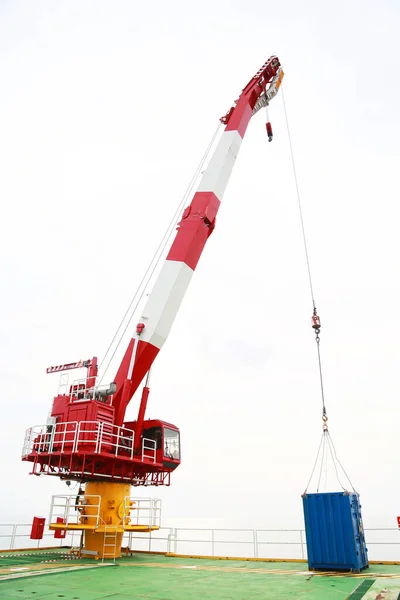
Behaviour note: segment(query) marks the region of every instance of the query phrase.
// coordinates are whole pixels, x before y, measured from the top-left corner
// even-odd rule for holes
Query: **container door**
[[[367,550],[366,547],[364,531],[360,505],[358,496],[354,494],[351,497],[351,512],[353,524],[354,532],[355,543],[355,547],[357,558],[357,563],[360,569],[368,564]]]

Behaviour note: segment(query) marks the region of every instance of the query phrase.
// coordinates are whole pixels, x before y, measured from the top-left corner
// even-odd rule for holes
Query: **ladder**
[[[115,563],[117,543],[118,524],[116,525],[109,526],[105,525],[104,528],[103,555],[102,562],[104,562],[104,559],[112,559]]]

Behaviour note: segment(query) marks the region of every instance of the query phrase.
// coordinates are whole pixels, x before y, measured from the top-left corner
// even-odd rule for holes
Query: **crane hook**
[[[311,321],[312,328],[315,330],[317,343],[319,343],[319,337],[321,326],[321,324],[320,317],[318,316],[316,307],[314,307],[313,313]]]
[[[326,410],[324,405],[323,410],[322,420],[323,422],[323,432],[328,431],[328,426],[327,421],[328,423],[328,418],[326,414]]]
[[[271,142],[273,138],[272,126],[270,121],[269,119],[269,115],[268,102],[267,100],[266,109],[266,116],[267,118],[266,129],[268,137],[268,141]]]
[[[268,141],[271,142],[273,138],[272,126],[270,122],[268,121],[266,124],[266,128],[268,137]]]

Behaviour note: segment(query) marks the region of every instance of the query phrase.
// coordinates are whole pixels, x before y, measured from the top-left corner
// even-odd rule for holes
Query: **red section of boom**
[[[167,260],[183,262],[194,271],[199,260],[208,238],[212,232],[214,228],[216,216],[220,205],[220,201],[213,192],[197,192],[194,197],[191,205],[185,209],[179,224],[179,229],[168,255]]]

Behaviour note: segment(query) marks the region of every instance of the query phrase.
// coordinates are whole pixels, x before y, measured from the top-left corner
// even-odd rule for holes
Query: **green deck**
[[[360,575],[316,574],[308,572],[305,563],[273,562],[263,562],[177,558],[151,554],[137,554],[119,559],[115,564],[80,559],[68,560],[65,551],[31,551],[0,554],[0,596],[2,600],[26,599],[47,600],[123,600],[142,599],[165,600],[253,600],[284,599],[303,600],[374,600],[378,598],[398,600],[400,588],[400,565],[373,565]]]

